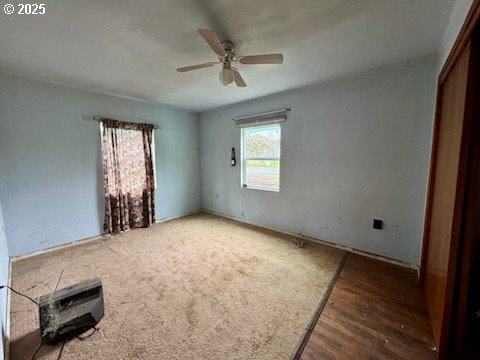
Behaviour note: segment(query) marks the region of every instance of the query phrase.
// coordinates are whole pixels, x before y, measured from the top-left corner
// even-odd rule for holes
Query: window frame
[[[273,192],[280,192],[281,164],[282,164],[281,157],[282,132],[282,128],[280,123],[275,123],[271,124],[241,127],[241,166],[240,177],[241,187],[247,189],[266,191]],[[246,154],[245,147],[245,133],[249,130],[254,129],[269,128],[273,127],[277,127],[280,133],[279,154],[278,158],[246,158],[245,155]],[[265,187],[261,186],[249,186],[246,182],[246,162],[249,160],[272,161],[279,161],[279,168],[278,173],[279,179],[278,188]]]

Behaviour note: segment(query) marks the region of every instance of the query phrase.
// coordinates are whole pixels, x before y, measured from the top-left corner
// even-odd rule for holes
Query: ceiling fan
[[[268,54],[245,56],[236,56],[233,50],[233,43],[228,40],[221,42],[214,31],[207,29],[199,29],[198,31],[203,38],[212,49],[218,56],[218,61],[177,68],[177,72],[185,72],[210,67],[220,63],[222,64],[222,69],[219,75],[220,82],[225,86],[231,86],[234,82],[239,87],[246,87],[247,85],[236,68],[232,66],[232,62],[239,62],[246,65],[257,64],[281,64],[283,61],[283,54]]]

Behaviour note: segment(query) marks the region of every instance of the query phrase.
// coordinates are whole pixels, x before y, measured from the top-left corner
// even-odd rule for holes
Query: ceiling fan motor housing
[[[233,43],[231,41],[227,40],[226,40],[222,42],[223,48],[224,46],[225,51],[233,51]]]
[[[235,61],[236,59],[235,54],[233,50],[233,44],[231,41],[227,40],[226,40],[222,42],[222,44],[225,50],[226,54],[225,56],[221,57],[220,57],[223,62],[229,61]]]

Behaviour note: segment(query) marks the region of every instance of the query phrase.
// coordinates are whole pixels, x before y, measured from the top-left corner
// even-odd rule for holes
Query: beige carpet
[[[296,249],[292,238],[261,230],[208,214],[198,214],[118,235],[106,240],[99,240],[18,261],[13,264],[12,287],[37,298],[41,295],[52,291],[62,269],[64,273],[59,289],[95,276],[102,278],[105,301],[105,316],[99,324],[100,330],[84,342],[76,339],[66,343],[61,359],[289,359],[304,333],[306,326],[334,277],[343,255],[342,251],[316,244],[308,244],[302,249]],[[30,359],[39,343],[38,312],[35,305],[16,295],[12,295],[11,318],[11,359]],[[43,347],[38,355],[37,359],[56,359],[60,347]]]

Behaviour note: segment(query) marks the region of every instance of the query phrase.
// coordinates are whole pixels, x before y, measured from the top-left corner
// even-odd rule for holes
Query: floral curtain
[[[132,123],[107,119],[102,119],[102,144],[105,199],[105,213],[104,230],[109,233],[117,233],[134,228],[149,227],[154,221],[154,175],[152,157],[152,137],[153,125]]]

